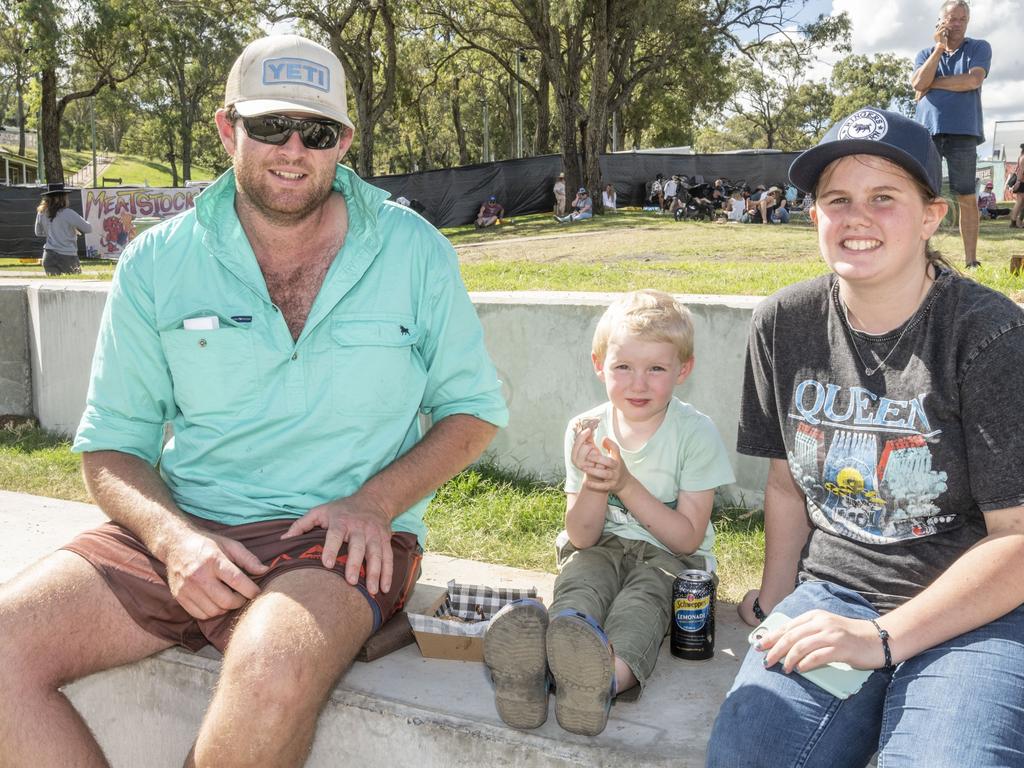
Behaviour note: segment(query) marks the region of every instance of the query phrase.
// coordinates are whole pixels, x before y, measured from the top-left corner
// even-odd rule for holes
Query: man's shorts
[[[939,154],[946,160],[949,177],[950,189],[957,195],[976,195],[977,138],[972,135],[946,134],[937,134],[932,137]]]
[[[142,629],[168,642],[196,651],[210,643],[223,653],[235,624],[245,606],[206,620],[199,620],[188,614],[174,598],[167,583],[166,569],[132,532],[115,523],[109,522],[79,535],[62,548],[82,556],[97,569],[130,616]],[[246,574],[263,590],[277,576],[296,568],[324,568],[321,559],[326,530],[317,528],[291,539],[279,539],[295,519],[270,520],[231,527],[186,514],[195,529],[231,538],[243,544],[270,569],[267,573],[257,576]],[[413,533],[399,532],[392,535],[391,543],[394,560],[392,586],[388,593],[371,595],[365,587],[365,570],[361,566],[358,586],[373,612],[375,631],[402,607],[418,576],[422,552]],[[347,544],[342,547],[333,570],[343,578],[347,556]]]

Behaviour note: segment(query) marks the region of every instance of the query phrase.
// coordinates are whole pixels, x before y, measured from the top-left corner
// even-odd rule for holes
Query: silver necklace
[[[853,332],[853,327],[850,321],[848,308],[839,296],[839,285],[838,280],[835,284],[835,296],[843,311],[844,321],[850,335],[853,349],[867,376],[873,376],[881,370],[900,344],[907,332],[918,324],[914,318],[910,319],[891,348],[874,368],[869,367],[864,360],[858,348],[856,337]]]

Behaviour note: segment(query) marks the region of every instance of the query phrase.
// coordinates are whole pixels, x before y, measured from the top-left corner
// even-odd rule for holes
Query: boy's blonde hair
[[[595,357],[603,363],[610,338],[617,332],[625,332],[649,341],[668,342],[675,346],[681,363],[687,363],[693,356],[694,331],[690,311],[670,295],[661,291],[646,289],[626,293],[612,303],[599,320],[592,342],[592,350]]]

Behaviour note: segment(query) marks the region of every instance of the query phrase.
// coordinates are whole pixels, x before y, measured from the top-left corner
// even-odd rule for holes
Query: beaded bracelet
[[[869,619],[876,630],[881,641],[884,655],[884,668],[889,669],[893,668],[891,652],[889,644],[890,635],[886,630],[882,629],[874,619]]]
[[[755,617],[758,621],[762,621],[766,618],[766,614],[761,607],[759,601],[759,597],[755,597],[752,604],[752,611]]]

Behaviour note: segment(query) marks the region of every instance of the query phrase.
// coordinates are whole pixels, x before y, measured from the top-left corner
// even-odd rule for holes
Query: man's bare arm
[[[938,65],[945,50],[945,46],[941,43],[937,43],[931,53],[922,65],[912,74],[910,83],[914,90],[920,92],[924,92],[931,88],[934,80]]]
[[[980,67],[975,67],[965,74],[934,78],[929,89],[937,89],[958,92],[967,92],[980,88],[986,77],[985,70]]]
[[[136,456],[116,451],[99,451],[83,453],[83,473],[87,488],[96,502],[108,517],[133,532],[167,569],[168,584],[174,597],[190,615],[203,620],[239,607],[259,593],[259,588],[242,570],[258,575],[268,570],[251,552],[238,542],[196,530],[173,501],[169,489],[153,467]]]
[[[348,556],[345,573],[346,580],[353,585],[358,582],[360,568],[365,562],[367,590],[372,593],[389,591],[392,578],[391,521],[437,488],[480,456],[497,432],[496,426],[468,414],[453,414],[434,424],[421,441],[408,452],[371,478],[353,495],[315,507],[291,526],[283,537],[295,536],[318,526],[327,529],[322,560],[326,567],[333,567],[342,544],[348,541]]]

